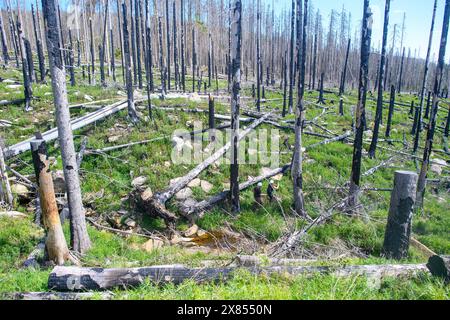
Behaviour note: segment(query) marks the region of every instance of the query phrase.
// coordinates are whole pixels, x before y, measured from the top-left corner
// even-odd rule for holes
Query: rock
[[[52,174],[53,181],[55,193],[65,194],[66,190],[64,173],[62,170],[55,170],[57,171],[53,171]]]
[[[165,161],[164,164],[165,167],[168,168],[172,165],[171,164],[170,161]]]
[[[148,251],[146,252],[151,252],[156,249],[158,249],[164,246],[164,242],[160,240],[156,239],[150,239],[141,246],[143,250]]]
[[[173,238],[170,241],[170,242],[172,245],[179,244],[183,242],[191,242],[192,240],[191,238],[187,238],[179,236],[180,235],[175,234]]]
[[[202,237],[206,235],[208,232],[202,229],[198,229],[197,231],[197,235],[198,237]]]
[[[84,95],[84,99],[88,101],[93,101],[93,98],[92,97],[88,95]]]
[[[173,136],[172,139],[172,147],[176,148],[177,151],[180,152],[182,151],[184,143],[184,141],[183,139],[179,137]]]
[[[190,183],[189,181],[188,187],[199,187],[201,183],[201,180],[198,178],[193,179]]]
[[[114,136],[109,136],[107,139],[108,142],[111,143],[117,142],[121,137],[122,136],[116,135],[112,135]]]
[[[0,213],[0,217],[17,218],[22,218],[26,217],[26,214],[20,212],[14,211],[3,211],[1,212]]]
[[[5,83],[15,83],[15,81],[11,79],[6,79],[2,81]]]
[[[184,236],[187,237],[192,237],[196,235],[199,229],[199,227],[195,224],[193,225],[185,231],[184,232]]]
[[[186,200],[186,199],[191,197],[193,194],[192,190],[190,188],[186,187],[178,192],[175,196],[177,200]]]
[[[20,88],[23,86],[19,84],[13,84],[11,85],[7,85],[6,88],[11,89],[15,89]]]
[[[430,171],[436,174],[437,175],[441,175],[442,173],[442,166],[433,163],[430,167]]]
[[[213,185],[207,181],[203,180],[201,180],[201,186],[202,190],[206,193],[208,193],[213,189]]]
[[[22,197],[28,197],[30,191],[29,190],[26,186],[19,184],[12,184],[11,187],[11,192],[15,194]]]
[[[137,223],[133,219],[129,218],[127,218],[124,222],[123,224],[131,228],[132,228],[136,227]]]
[[[272,177],[273,180],[278,181],[282,180],[283,176],[283,174],[281,173]]]
[[[147,201],[150,200],[153,196],[153,195],[152,191],[150,187],[149,187],[141,194],[141,198],[143,201]]]
[[[131,185],[136,188],[139,187],[143,186],[148,180],[148,178],[144,176],[139,176],[132,180]]]

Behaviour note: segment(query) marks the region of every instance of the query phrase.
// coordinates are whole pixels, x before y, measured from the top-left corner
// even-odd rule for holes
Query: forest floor
[[[86,153],[80,169],[83,198],[89,220],[110,228],[165,238],[165,225],[162,219],[135,212],[127,199],[133,190],[132,181],[137,177],[146,177],[145,183],[154,193],[167,187],[172,179],[185,175],[195,164],[176,165],[171,162],[172,143],[171,137],[175,129],[193,130],[192,125],[197,119],[207,128],[208,114],[154,110],[154,123],[148,120],[145,101],[137,106],[143,118],[137,127],[129,124],[126,109],[101,121],[75,131],[75,145],[78,150],[83,137],[88,137],[87,150],[168,136],[153,142],[104,153]],[[289,172],[276,180],[278,201],[270,203],[265,198],[262,206],[255,206],[252,188],[241,192],[241,214],[232,215],[226,203],[213,207],[196,222],[199,228],[193,241],[173,241],[157,249],[147,245],[148,238],[137,235],[124,236],[100,229],[88,221],[88,231],[94,246],[82,259],[82,265],[92,267],[132,267],[174,264],[196,267],[208,265],[223,266],[231,263],[237,254],[250,254],[265,257],[270,247],[288,233],[309,223],[291,214],[292,182]],[[418,170],[419,162],[397,152],[411,154],[413,139],[410,133],[412,124],[409,107],[396,106],[390,142],[384,140],[386,116],[380,130],[380,140],[376,159],[370,159],[365,152],[362,165],[363,173],[395,155],[393,160],[373,173],[362,178],[361,216],[350,216],[336,212],[330,220],[311,229],[293,254],[295,258],[313,259],[312,265],[350,265],[399,263],[383,258],[381,252],[395,170]],[[408,278],[385,278],[376,286],[363,276],[341,278],[330,275],[318,275],[311,277],[255,276],[242,269],[226,282],[197,284],[189,280],[180,285],[154,285],[149,282],[135,289],[114,291],[114,299],[450,299],[450,289],[442,281],[425,274]],[[6,293],[48,291],[47,282],[51,268],[22,268],[23,262],[43,236],[42,228],[33,223],[33,193],[16,187],[17,192],[14,210],[28,214],[24,219],[0,218],[0,297]],[[304,183],[306,210],[313,219],[347,196],[346,183],[350,176],[353,147],[350,139],[343,142],[334,142],[305,152],[304,167]],[[442,130],[438,130],[431,159],[446,161],[447,165],[432,167],[428,179],[440,179],[440,183],[430,183],[427,189],[424,211],[413,217],[413,237],[438,254],[450,255],[450,232],[449,155],[442,151],[444,144]],[[0,126],[1,143],[8,146],[32,137],[36,131],[43,132],[56,126],[51,86],[47,84],[33,84],[33,110],[25,113],[22,105],[0,106],[0,119],[12,122]],[[356,92],[347,93],[344,98],[345,116],[338,116],[339,98],[333,93],[325,93],[326,106],[317,105],[318,91],[307,91],[306,119],[315,119],[316,125],[307,125],[306,131],[328,136],[340,135],[351,129],[353,108],[356,104]],[[82,84],[68,88],[70,104],[109,99],[104,106],[123,99],[123,89],[112,86],[106,88]],[[229,182],[229,165],[222,163],[208,167],[198,178],[212,184],[211,188],[192,187],[194,200],[202,200],[226,189]],[[12,68],[0,71],[0,101],[23,98],[23,87],[5,80],[21,81],[21,71]],[[208,98],[196,95],[189,98],[153,99],[153,105],[159,106],[208,109]],[[280,129],[280,166],[290,163],[294,141],[293,131]],[[7,160],[7,164],[24,175],[34,174],[30,151]],[[282,92],[278,87],[266,90],[267,102],[262,104],[262,111],[282,110]],[[258,176],[268,165],[240,165],[241,181]],[[60,152],[55,141],[48,144],[54,171],[62,169]],[[408,258],[401,263],[425,263],[428,257],[412,245]],[[367,102],[367,128],[373,127],[376,103],[369,98]],[[221,99],[216,99],[216,114],[229,115],[229,103]],[[438,126],[445,125],[449,101],[444,101],[438,114]],[[401,94],[395,101],[408,105],[419,98],[415,95]],[[303,141],[305,148],[324,139],[305,134]],[[255,110],[254,99],[242,98],[243,110]],[[181,218],[176,227],[180,234],[189,229],[189,222]],[[72,108],[72,118],[95,110],[88,108]],[[173,212],[179,212],[176,200],[170,200],[168,208]],[[251,89],[246,82],[241,97],[251,97]],[[226,96],[226,81],[219,80],[221,96]],[[367,131],[364,137],[367,149],[370,143],[371,131]],[[192,83],[188,76],[186,90],[192,90]],[[69,240],[69,227],[67,222],[63,227]],[[274,129],[268,123],[257,128]],[[268,182],[263,183],[264,194]],[[421,159],[423,148],[417,154]],[[285,118],[293,120],[294,114]]]

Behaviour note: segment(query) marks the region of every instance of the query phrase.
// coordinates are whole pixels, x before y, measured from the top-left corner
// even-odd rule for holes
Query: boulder
[[[185,231],[184,232],[184,236],[187,237],[192,237],[196,235],[199,229],[199,227],[195,224],[193,225]]]
[[[140,176],[135,178],[134,178],[131,183],[132,186],[136,188],[145,185],[148,180],[148,178],[144,176]]]
[[[147,201],[151,199],[153,196],[152,190],[149,186],[141,195],[141,197],[143,201]]]
[[[160,240],[156,239],[150,239],[141,246],[143,250],[148,251],[146,252],[151,252],[156,249],[158,249],[164,246],[164,242]]]
[[[198,178],[193,179],[190,183],[189,181],[188,187],[199,187],[201,183],[201,180]]]
[[[200,185],[202,189],[205,193],[209,193],[213,188],[213,185],[207,181],[203,180],[201,180],[201,185]]]

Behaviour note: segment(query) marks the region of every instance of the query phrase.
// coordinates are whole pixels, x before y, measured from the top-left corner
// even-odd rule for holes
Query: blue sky
[[[431,22],[434,0],[391,0],[391,6],[389,35],[388,39],[392,39],[391,37],[394,24],[398,24],[398,28],[401,29],[403,14],[406,13],[406,29],[405,33],[404,46],[411,48],[413,54],[415,48],[420,49],[420,57],[425,57],[428,44],[429,31],[431,26]],[[315,8],[319,8],[325,20],[323,25],[328,26],[329,16],[332,9],[338,10],[340,12],[343,6],[352,13],[352,28],[358,27],[363,11],[363,0],[310,0]],[[377,48],[381,46],[382,33],[384,16],[385,0],[371,0],[370,3],[374,16],[373,37],[372,42],[373,46]],[[438,0],[436,20],[431,57],[435,54],[435,59],[437,59],[439,48],[439,42],[441,34],[444,11],[445,0]],[[275,8],[280,11],[291,6],[291,0],[274,0]],[[450,46],[447,46],[446,63],[450,55]],[[272,0],[262,0],[268,4],[272,4]],[[400,47],[400,39],[396,45]],[[388,42],[389,49],[392,42]]]

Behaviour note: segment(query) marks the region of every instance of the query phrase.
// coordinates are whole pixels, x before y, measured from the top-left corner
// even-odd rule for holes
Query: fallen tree
[[[229,280],[235,271],[241,269],[236,267],[216,268],[186,268],[182,266],[159,266],[135,268],[114,268],[110,269],[98,268],[65,267],[56,266],[48,277],[48,289],[65,292],[70,291],[103,290],[109,290],[115,288],[137,287],[147,281],[157,284],[165,284],[170,283],[179,284],[186,280],[192,280],[198,283],[224,281]],[[255,275],[268,275],[281,274],[293,276],[310,276],[318,274],[329,274],[338,277],[365,276],[389,277],[414,276],[422,272],[429,272],[424,264],[404,264],[400,265],[364,265],[332,267],[328,266],[276,266],[263,268],[253,267],[244,269]]]

